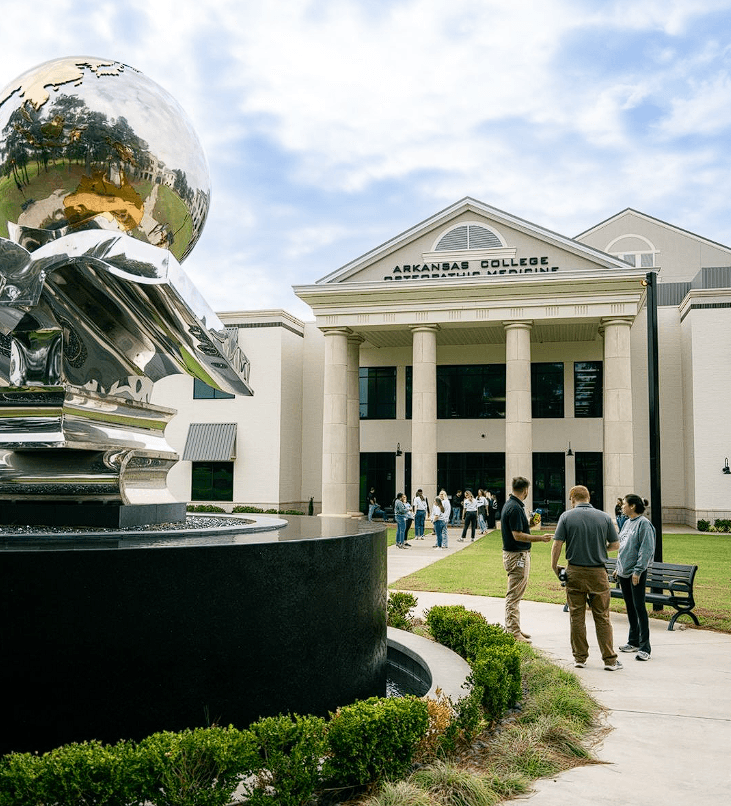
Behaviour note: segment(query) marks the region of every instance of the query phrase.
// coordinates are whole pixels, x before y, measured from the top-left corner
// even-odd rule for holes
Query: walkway
[[[586,669],[574,669],[570,650],[568,616],[560,605],[524,601],[521,606],[523,628],[533,636],[533,646],[546,652],[555,662],[575,672],[598,701],[607,708],[607,723],[613,728],[594,750],[603,764],[579,767],[553,778],[536,781],[536,791],[530,798],[530,806],[623,806],[630,803],[645,806],[666,806],[671,803],[710,806],[727,806],[731,793],[731,635],[684,627],[677,623],[674,631],[668,631],[666,622],[651,619],[652,660],[647,663],[636,662],[632,654],[620,656],[625,668],[619,672],[604,672],[594,634],[591,613],[587,611],[587,628],[591,655]],[[448,551],[432,550],[433,540],[411,541],[412,549],[388,548],[388,579],[390,583],[470,544],[457,542],[458,531],[451,530]],[[437,604],[463,604],[469,609],[479,611],[492,623],[503,622],[503,598],[418,592],[418,612]],[[626,640],[626,618],[621,614],[612,614],[616,645]],[[668,526],[667,532],[682,530]]]

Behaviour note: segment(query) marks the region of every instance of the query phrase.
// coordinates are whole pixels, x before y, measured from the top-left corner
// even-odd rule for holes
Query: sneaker
[[[641,661],[649,661],[651,658],[650,654],[644,651],[639,651],[636,656],[636,660]]]
[[[409,542],[405,542],[404,545],[406,547],[411,547],[411,544]]]
[[[604,669],[609,671],[613,671],[622,670],[624,665],[618,660],[613,664],[605,664]]]
[[[627,644],[620,646],[619,649],[622,652],[628,653],[633,652],[637,652],[640,648],[631,644],[627,643]]]
[[[574,667],[577,668],[586,668],[586,662],[576,661],[575,660]]]
[[[464,542],[464,538],[461,537],[457,539],[459,543],[460,542]]]

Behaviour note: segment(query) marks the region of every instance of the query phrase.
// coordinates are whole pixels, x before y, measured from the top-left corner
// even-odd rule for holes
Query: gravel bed
[[[27,525],[0,525],[0,534],[16,534],[21,535],[46,534],[103,533],[116,533],[157,532],[189,530],[198,531],[212,528],[231,527],[240,527],[249,521],[243,518],[188,515],[184,522],[174,522],[122,528],[86,527]]]

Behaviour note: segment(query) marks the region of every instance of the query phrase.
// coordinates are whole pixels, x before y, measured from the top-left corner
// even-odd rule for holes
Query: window
[[[360,419],[396,419],[396,367],[360,367],[359,371]]]
[[[197,378],[194,378],[193,397],[195,399],[231,399],[235,397],[234,395],[214,388]]]
[[[579,418],[599,418],[603,416],[603,363],[599,361],[591,361],[587,362],[574,362],[574,417]]]
[[[564,418],[564,386],[563,363],[531,363],[531,380],[532,418]]]
[[[585,485],[590,492],[590,500],[595,509],[603,510],[604,506],[603,499],[603,454],[599,452],[577,452],[575,454],[575,478],[576,484]]]
[[[405,366],[405,419],[412,419],[413,382],[413,366]]]
[[[191,501],[233,501],[233,462],[192,462],[192,471]]]
[[[505,389],[506,377],[504,364],[495,365],[437,365],[437,415],[438,419],[461,418],[482,418],[499,419],[505,417]]]
[[[653,267],[655,265],[654,260],[654,253],[631,253],[617,254],[618,257],[631,265],[636,267],[649,268]]]

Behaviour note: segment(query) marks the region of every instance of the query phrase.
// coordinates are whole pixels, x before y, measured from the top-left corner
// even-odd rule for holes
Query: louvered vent
[[[444,251],[465,250],[469,248],[468,243],[468,227],[465,225],[454,228],[441,238],[436,247],[436,251]]]
[[[486,249],[502,247],[502,243],[495,233],[485,227],[474,225],[462,225],[451,230],[442,237],[436,247],[435,251],[449,251],[475,249]]]

